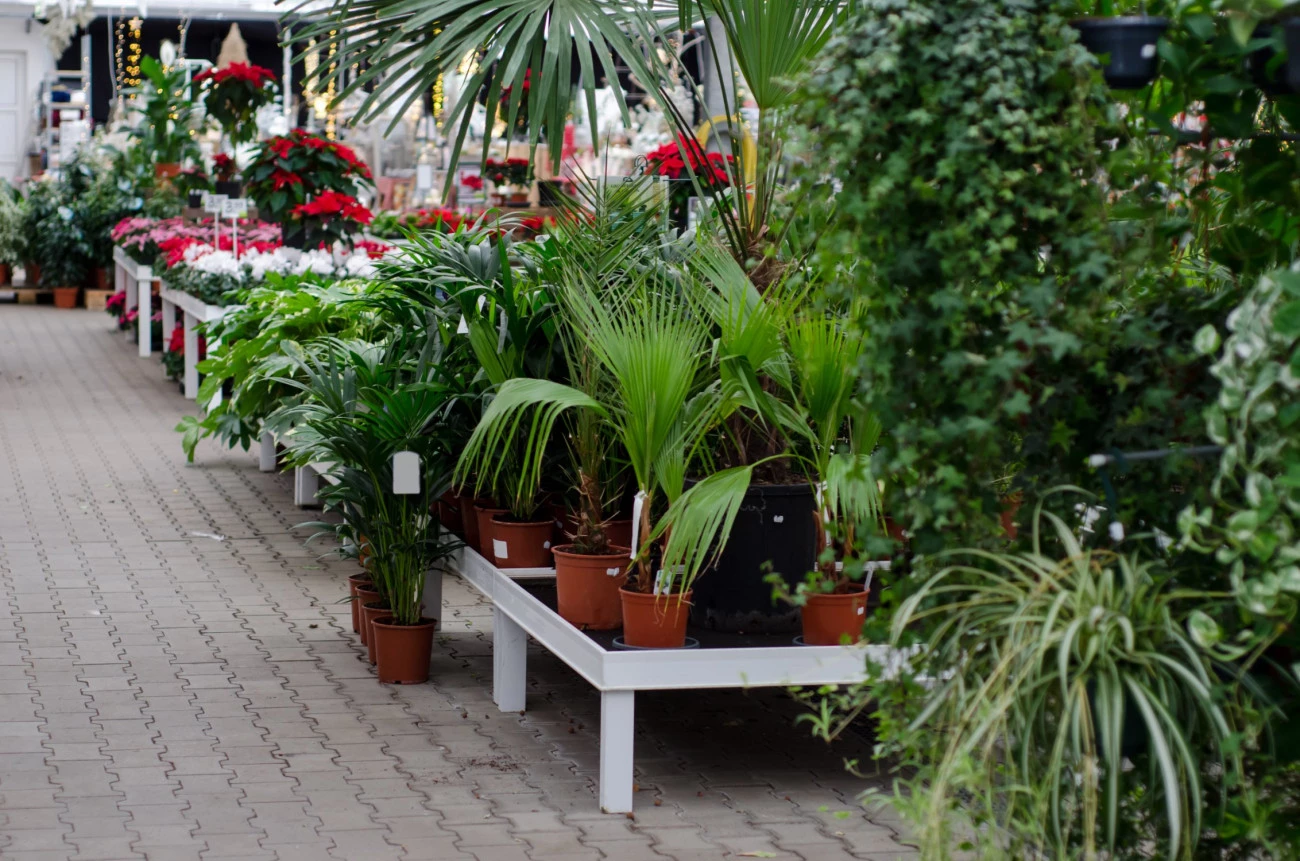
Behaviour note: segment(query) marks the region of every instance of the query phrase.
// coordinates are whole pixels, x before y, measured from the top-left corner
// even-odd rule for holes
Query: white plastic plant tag
[[[228,195],[209,193],[204,199],[204,212],[220,215],[223,211],[224,203],[228,199]]]
[[[610,577],[617,577],[621,573],[622,569],[616,566],[617,567],[610,567],[605,570],[605,574]]]
[[[640,543],[640,529],[641,517],[646,498],[646,491],[638,491],[634,499],[632,514],[631,550],[634,557],[638,554]]]
[[[416,188],[422,190],[432,189],[433,185],[434,175],[433,166],[430,164],[418,164],[416,167]]]
[[[494,554],[497,559],[508,559],[508,546],[507,542],[499,539],[493,539],[493,550]]]
[[[653,594],[656,596],[663,595],[669,584],[669,579],[667,573],[664,569],[659,569],[656,574],[655,580],[653,586]]]
[[[392,463],[393,479],[393,493],[399,495],[419,494],[420,490],[420,459],[417,453],[409,451],[402,451],[394,454]]]
[[[233,218],[241,217],[247,214],[248,210],[248,203],[247,199],[241,198],[227,198],[222,201],[222,217]]]
[[[462,314],[457,327],[456,334],[469,334],[469,330],[466,319]]]

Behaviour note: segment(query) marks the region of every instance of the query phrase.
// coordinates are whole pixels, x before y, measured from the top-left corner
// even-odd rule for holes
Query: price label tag
[[[213,214],[222,214],[224,204],[229,196],[222,194],[212,194],[210,193],[205,195],[203,202],[204,211]]]
[[[222,216],[230,218],[241,217],[247,214],[249,206],[247,199],[241,198],[227,198],[222,200]]]
[[[418,494],[420,490],[420,459],[417,453],[409,451],[401,451],[394,454],[392,460],[393,482],[393,493],[397,495]]]

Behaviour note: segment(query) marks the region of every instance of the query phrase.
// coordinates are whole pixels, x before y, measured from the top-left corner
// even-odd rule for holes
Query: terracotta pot
[[[54,300],[55,307],[65,309],[72,309],[77,307],[80,291],[80,287],[70,286],[58,286],[53,288]]]
[[[632,535],[632,519],[609,520],[605,525],[606,538],[609,544],[620,547],[631,547]]]
[[[1018,536],[1018,527],[1016,519],[1023,502],[1023,494],[1018,492],[1002,499],[1002,509],[1000,513],[1000,524],[1009,540],[1015,540]]]
[[[612,630],[622,626],[622,606],[619,592],[626,579],[626,571],[631,560],[630,551],[625,547],[612,548],[618,552],[606,555],[590,555],[573,552],[574,545],[566,544],[554,548],[558,610],[561,617],[582,630]]]
[[[372,601],[362,605],[362,623],[366,630],[366,640],[369,661],[372,665],[377,663],[377,644],[373,627],[374,620],[381,617],[391,615],[392,610],[385,601]]]
[[[378,645],[377,675],[380,683],[417,684],[427,682],[436,620],[422,618],[418,625],[399,625],[394,623],[391,617],[383,616],[372,621],[373,636]]]
[[[155,175],[157,179],[168,179],[176,177],[180,174],[182,167],[180,163],[157,163],[154,165],[155,171]]]
[[[370,583],[369,575],[363,572],[348,576],[348,581],[353,632],[359,632],[361,618],[358,588],[363,584]]]
[[[25,287],[32,288],[38,286],[41,279],[41,265],[35,262],[27,262],[24,268],[25,276]]]
[[[489,502],[486,506],[481,502],[476,502],[474,506],[477,523],[477,547],[482,555],[489,561],[495,563],[493,544],[493,528],[492,519],[498,514],[503,513],[507,510],[494,507]]]
[[[477,550],[480,545],[477,510],[475,509],[476,503],[480,501],[471,496],[462,495],[457,498],[461,514],[463,529],[462,537],[468,546]]]
[[[357,609],[358,632],[360,636],[360,640],[363,645],[369,645],[369,630],[364,621],[364,615],[360,610],[368,602],[375,602],[380,601],[380,593],[373,583],[367,581],[358,584],[357,589],[358,598],[354,605]]]
[[[529,192],[512,192],[509,196],[509,202],[517,204],[525,204],[529,202]]]
[[[94,277],[95,289],[100,290],[107,290],[111,289],[110,278],[107,269],[98,266],[94,271]]]
[[[805,645],[838,645],[842,643],[856,643],[860,640],[865,617],[868,594],[865,590],[855,592],[830,594],[809,594],[801,614],[802,618],[803,638]]]
[[[626,645],[644,648],[680,648],[684,646],[692,592],[662,596],[636,592],[621,587],[620,592],[623,618],[623,640]]]
[[[531,522],[515,522],[503,519],[500,514],[493,518],[491,523],[493,555],[499,568],[550,568],[553,564],[551,550],[554,524],[551,519]]]
[[[455,495],[449,491],[437,500],[438,515],[441,523],[444,528],[458,535],[462,534],[464,526],[459,500]]]
[[[9,265],[5,263],[0,263],[0,285],[7,285],[11,283],[11,270]]]
[[[369,540],[363,535],[359,535],[357,540],[358,546],[358,560],[360,565],[365,569],[369,556]]]

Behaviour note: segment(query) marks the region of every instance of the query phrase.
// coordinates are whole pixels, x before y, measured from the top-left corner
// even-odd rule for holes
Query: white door
[[[0,53],[0,178],[12,180],[18,175],[23,155],[26,120],[26,58],[24,52],[4,51]]]

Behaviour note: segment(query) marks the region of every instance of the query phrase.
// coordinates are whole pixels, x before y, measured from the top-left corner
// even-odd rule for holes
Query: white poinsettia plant
[[[168,287],[190,293],[208,304],[226,305],[238,302],[238,291],[260,284],[272,273],[283,275],[312,275],[329,280],[366,279],[374,277],[376,261],[393,252],[388,247],[377,249],[372,242],[365,248],[350,249],[339,242],[331,249],[302,250],[262,244],[237,252],[232,248],[217,248],[205,243],[196,243],[186,248],[182,256],[166,273]]]

